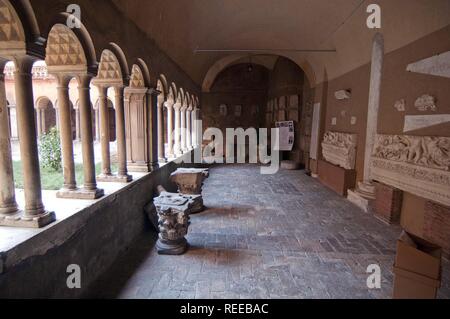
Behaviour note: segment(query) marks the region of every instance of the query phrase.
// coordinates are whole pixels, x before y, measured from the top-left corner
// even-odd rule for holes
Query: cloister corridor
[[[119,258],[109,270],[94,285],[86,297],[101,298],[180,298],[191,299],[220,298],[251,298],[391,298],[393,282],[392,266],[394,262],[396,240],[402,230],[397,226],[388,226],[358,208],[301,171],[281,171],[274,175],[260,175],[258,165],[223,165],[210,168],[211,176],[205,183],[203,192],[206,208],[204,212],[191,216],[191,224],[187,238],[191,248],[184,256],[168,256],[158,255],[155,247],[156,233],[148,233],[136,241],[129,251]],[[365,270],[371,263],[380,265],[382,273],[382,289],[368,289],[366,283],[368,275]],[[444,261],[440,298],[450,298],[450,264]]]

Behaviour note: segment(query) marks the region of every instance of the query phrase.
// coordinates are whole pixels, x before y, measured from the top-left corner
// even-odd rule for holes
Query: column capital
[[[177,102],[173,104],[173,108],[178,111],[181,109],[182,105],[180,102]]]
[[[79,74],[81,75],[77,75],[76,77],[78,81],[78,88],[81,89],[88,89],[90,88],[90,84],[93,77],[92,75],[88,74]]]
[[[25,55],[21,55],[23,56],[17,56],[13,57],[12,61],[14,62],[15,68],[14,74],[21,74],[32,75],[31,73],[33,65],[37,59],[37,58]]]
[[[55,77],[57,84],[57,88],[60,88],[69,89],[69,84],[72,78],[70,75],[62,73],[50,73]]]
[[[99,98],[105,98],[107,97],[107,93],[109,86],[105,85],[94,85],[97,87],[99,95]]]
[[[173,107],[175,103],[173,101],[169,100],[168,100],[166,101],[165,101],[164,105],[166,108],[171,109]]]
[[[159,96],[162,92],[154,88],[150,88],[149,90],[148,88],[148,94],[152,95],[153,96]]]

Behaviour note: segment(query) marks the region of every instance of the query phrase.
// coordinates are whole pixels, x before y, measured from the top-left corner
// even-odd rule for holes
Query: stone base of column
[[[156,246],[158,254],[163,255],[181,255],[185,253],[188,249],[189,246],[187,241],[184,237],[178,241],[170,241],[170,242],[159,239],[158,240],[156,244]]]
[[[132,181],[133,179],[131,175],[113,175],[115,174],[108,175],[102,174],[98,176],[97,176],[96,180],[99,182],[105,182],[110,183],[108,182],[123,183],[128,183]]]
[[[374,193],[369,192],[372,189],[370,184],[358,183],[358,188],[355,190],[348,190],[347,199],[354,204],[362,209],[365,213],[374,213],[373,205],[375,200],[375,185],[373,188]]]
[[[127,166],[128,171],[130,172],[143,173],[147,173],[151,172],[151,168],[150,168],[149,164],[145,163],[128,163]]]
[[[154,171],[160,168],[159,163],[160,162],[152,162],[154,163],[150,163],[151,172],[152,171]]]
[[[56,196],[57,198],[66,199],[73,199],[90,200],[94,200],[104,196],[104,190],[102,189],[89,190],[87,189],[81,188],[79,189],[71,190],[63,189],[57,192]]]
[[[16,227],[29,228],[41,228],[46,226],[55,221],[56,217],[54,212],[46,212],[42,214],[33,217],[27,216],[25,214],[22,210],[17,213],[12,215],[0,215],[0,226]]]

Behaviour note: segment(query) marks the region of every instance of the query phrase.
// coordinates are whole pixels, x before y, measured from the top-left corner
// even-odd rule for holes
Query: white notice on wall
[[[280,141],[279,146],[279,150],[282,151],[292,151],[294,144],[295,133],[294,130],[294,122],[292,121],[285,121],[281,122],[276,122],[276,128],[279,128]]]

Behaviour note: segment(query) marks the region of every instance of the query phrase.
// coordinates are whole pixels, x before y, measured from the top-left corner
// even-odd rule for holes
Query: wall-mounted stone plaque
[[[416,130],[429,127],[436,125],[450,122],[450,114],[439,114],[435,115],[409,115],[405,116],[404,132],[407,132]]]
[[[331,119],[331,125],[336,126],[337,124],[337,119],[338,118],[334,117]]]
[[[351,118],[351,125],[356,125],[357,121],[357,117],[353,116]]]
[[[450,137],[411,136],[405,135],[377,135],[372,154],[371,169],[371,178],[397,188],[427,199],[449,206],[450,206]]]
[[[425,59],[408,65],[407,67],[407,71],[413,72],[450,78],[450,51]]]
[[[353,134],[346,133],[334,132],[328,131],[330,132],[325,133],[323,142],[322,143],[323,156],[328,162],[341,167],[347,169],[351,170],[355,168],[356,157],[357,135]]]

